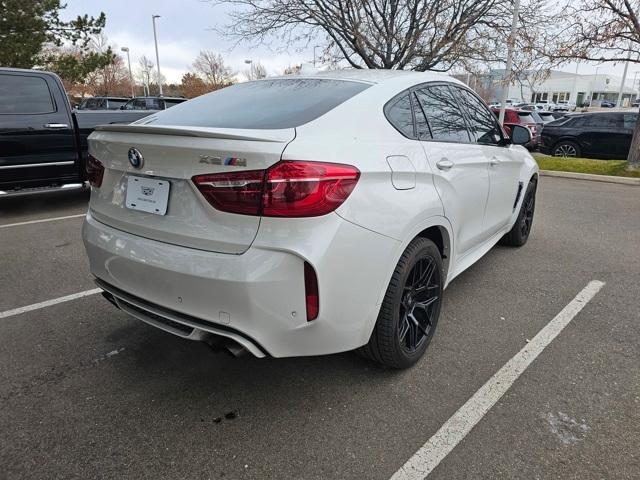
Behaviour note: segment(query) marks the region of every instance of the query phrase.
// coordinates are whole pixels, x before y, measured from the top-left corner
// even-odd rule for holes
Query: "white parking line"
[[[18,226],[34,224],[55,221],[83,217],[87,214],[80,214],[58,217],[43,219],[29,221],[14,223],[10,224],[0,225],[0,229],[3,228],[14,227]]]
[[[391,480],[403,480],[424,479],[456,446],[488,412],[519,377],[529,366],[560,333],[605,284],[603,282],[595,280],[588,283],[584,289],[523,348],[497,372],[451,417],[439,429],[393,476]]]
[[[0,319],[3,319],[31,311],[48,307],[54,305],[66,302],[80,298],[96,294],[102,292],[101,288],[96,288],[61,297],[14,309],[0,312]]]

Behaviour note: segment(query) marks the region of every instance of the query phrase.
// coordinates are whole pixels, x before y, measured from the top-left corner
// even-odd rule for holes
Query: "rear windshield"
[[[109,102],[109,109],[118,109],[122,106],[126,104],[128,100],[112,99],[110,99]]]
[[[532,116],[531,112],[518,112],[518,114],[522,123],[536,123],[536,122]]]
[[[533,119],[536,123],[542,123],[543,120],[542,119],[538,112],[535,112],[531,111],[533,112],[528,112]]]
[[[292,128],[309,122],[321,116],[350,98],[367,89],[370,85],[358,82],[326,79],[291,79],[264,80],[238,84],[201,96],[154,115],[144,121],[145,124],[250,129],[269,129]]]

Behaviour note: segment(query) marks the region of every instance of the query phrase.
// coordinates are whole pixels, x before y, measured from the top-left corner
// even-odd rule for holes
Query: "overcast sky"
[[[225,6],[213,6],[208,2],[199,0],[67,0],[67,8],[62,15],[66,19],[87,13],[96,17],[103,10],[107,18],[105,33],[112,44],[118,49],[124,45],[130,48],[132,66],[137,65],[138,57],[145,55],[155,63],[151,14],[161,15],[157,22],[161,72],[169,82],[179,82],[183,74],[187,71],[200,50],[206,49],[221,53],[228,64],[236,71],[241,72],[246,69],[245,58],[258,61],[265,66],[269,74],[280,74],[285,67],[303,62],[311,62],[313,57],[312,47],[300,52],[291,49],[287,52],[275,52],[265,47],[257,48],[244,44],[235,47],[210,28],[216,26],[223,26],[226,22]],[[598,73],[622,76],[623,64],[605,64],[599,67]],[[596,65],[580,64],[579,73],[595,73]],[[628,76],[632,79],[635,72],[640,70],[640,64],[630,64]],[[575,64],[566,66],[563,70],[575,72]]]

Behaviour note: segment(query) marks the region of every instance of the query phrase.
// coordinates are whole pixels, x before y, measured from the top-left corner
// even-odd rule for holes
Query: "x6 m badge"
[[[200,158],[199,163],[204,164],[214,165],[237,166],[246,166],[247,162],[245,158],[229,157],[224,158],[215,156],[205,155],[200,155],[199,158]]]

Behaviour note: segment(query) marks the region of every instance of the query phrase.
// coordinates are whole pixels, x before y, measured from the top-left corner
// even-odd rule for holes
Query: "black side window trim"
[[[413,106],[413,102],[410,95],[413,95],[413,89],[406,89],[393,97],[388,101],[387,101],[383,107],[383,113],[388,123],[399,133],[406,138],[413,140],[418,140],[417,135],[417,129],[415,117],[415,112]],[[402,132],[389,117],[388,112],[395,104],[398,101],[403,97],[408,95],[411,107],[412,116],[413,132],[413,136],[409,137]]]
[[[383,113],[388,123],[403,136],[412,140],[442,143],[450,143],[472,145],[482,145],[487,146],[488,144],[477,143],[475,136],[472,132],[467,116],[466,110],[461,108],[457,95],[450,89],[455,88],[465,89],[470,92],[483,103],[484,103],[476,93],[471,90],[450,82],[442,81],[432,81],[416,85],[402,91],[397,94],[385,103],[383,107]],[[418,99],[414,99],[416,91],[433,86],[447,86],[461,111],[469,138],[467,142],[440,140],[433,139],[432,134],[430,139],[419,139],[417,135],[417,128],[415,116],[415,103]],[[412,107],[413,129],[413,137],[408,137],[398,129],[388,117],[387,112],[392,105],[401,97],[409,93]],[[503,141],[497,145],[488,145],[491,146],[508,146],[503,136]],[[432,130],[427,118],[423,112],[430,134]],[[502,130],[496,120],[498,127],[502,137]]]

